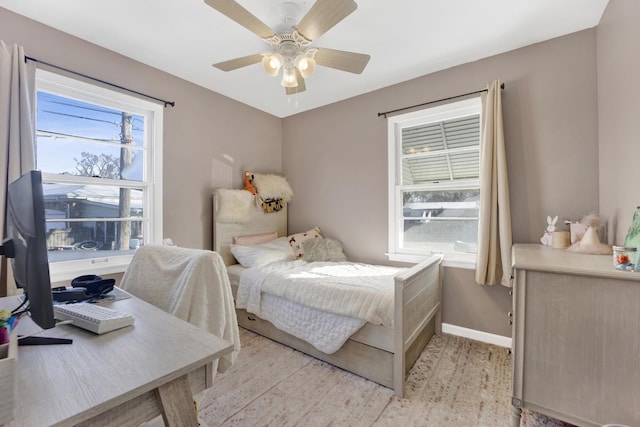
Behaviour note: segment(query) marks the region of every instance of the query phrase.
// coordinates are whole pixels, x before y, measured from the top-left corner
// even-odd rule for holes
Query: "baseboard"
[[[442,332],[449,334],[463,337],[503,347],[511,348],[512,342],[512,338],[508,337],[471,329],[445,323],[442,323]]]

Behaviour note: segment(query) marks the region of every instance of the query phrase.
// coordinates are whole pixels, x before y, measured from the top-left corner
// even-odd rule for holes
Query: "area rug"
[[[511,358],[508,349],[446,334],[433,337],[409,373],[407,380],[405,398],[399,399],[389,389],[245,330],[241,329],[242,350],[233,366],[226,373],[216,375],[213,387],[204,393],[199,402],[199,418],[201,426],[470,426],[511,426],[510,388],[511,384]],[[564,427],[570,425],[523,410],[522,427]]]

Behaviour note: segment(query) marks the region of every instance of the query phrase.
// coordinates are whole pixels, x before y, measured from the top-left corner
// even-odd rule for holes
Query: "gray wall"
[[[545,229],[547,215],[576,219],[598,209],[610,219],[617,240],[624,238],[634,207],[640,202],[634,194],[634,163],[640,146],[632,137],[638,134],[638,73],[640,65],[636,47],[640,30],[633,25],[640,16],[640,4],[633,0],[610,1],[599,27],[432,74],[281,120],[89,43],[44,26],[0,8],[0,39],[24,45],[29,55],[178,103],[175,108],[165,109],[164,148],[165,162],[165,234],[184,247],[211,248],[211,222],[210,193],[215,186],[231,179],[233,186],[240,186],[243,168],[285,173],[296,194],[290,208],[290,232],[297,232],[319,224],[327,235],[341,240],[349,257],[357,261],[387,263],[387,166],[386,120],[377,118],[378,112],[477,90],[498,77],[506,83],[503,102],[515,242],[537,242]],[[499,286],[487,287],[475,285],[472,270],[445,268],[444,322],[507,336],[511,333],[505,317],[511,306],[507,289]]]
[[[599,149],[600,164],[600,211],[608,220],[608,241],[612,244],[623,244],[627,232],[636,206],[640,206],[640,176],[639,172],[640,152],[640,54],[638,42],[640,38],[640,3],[636,0],[611,0],[602,18],[597,30],[598,62]]]
[[[176,106],[164,109],[164,197],[164,235],[184,247],[212,249],[212,220],[211,195],[214,188],[230,181],[235,186],[242,186],[242,170],[256,168],[270,172],[281,172],[281,119],[275,117],[183,80],[110,51],[0,8],[0,38],[6,42],[23,45],[27,54],[32,57],[163,99],[176,101]],[[233,161],[223,158],[226,153]]]
[[[591,29],[422,77],[311,111],[283,119],[283,171],[292,184],[295,196],[290,206],[289,230],[296,233],[318,224],[326,235],[341,240],[349,258],[366,262],[387,263],[387,122],[376,114],[380,112],[482,89],[498,77],[507,85],[502,95],[509,174],[514,242],[538,242],[545,229],[547,215],[576,219],[598,208],[598,127],[596,29]],[[512,303],[507,288],[475,285],[472,270],[445,268],[443,314],[444,322],[505,336],[512,335],[506,318]]]

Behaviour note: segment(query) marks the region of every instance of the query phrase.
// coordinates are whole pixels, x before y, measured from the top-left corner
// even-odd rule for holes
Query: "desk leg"
[[[162,408],[162,415],[166,427],[179,427],[198,426],[198,422],[190,386],[187,375],[161,386],[157,389]]]

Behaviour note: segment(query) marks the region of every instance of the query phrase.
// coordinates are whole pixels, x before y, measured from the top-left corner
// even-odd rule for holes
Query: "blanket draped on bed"
[[[223,372],[234,362],[240,349],[240,340],[232,293],[225,265],[218,253],[210,251],[159,245],[147,245],[138,249],[121,282],[120,287],[130,293],[177,317],[205,330],[233,344],[235,349],[214,362],[214,371]]]
[[[378,325],[393,326],[394,306],[394,276],[400,269],[392,267],[346,262],[333,263],[329,262],[321,262],[307,263],[302,261],[275,263],[262,268],[244,272],[238,292],[237,299],[242,301],[245,297],[248,308],[258,310],[262,292],[278,296],[302,305],[329,312],[361,319]],[[241,284],[255,282],[246,287]]]
[[[331,263],[325,262],[308,263],[301,260],[287,262],[278,262],[254,269],[246,269],[241,274],[236,299],[236,306],[267,320],[283,331],[308,342],[324,353],[331,354],[339,349],[348,338],[368,321],[375,324],[392,327],[394,322],[394,275],[400,272],[398,268],[346,262]]]

